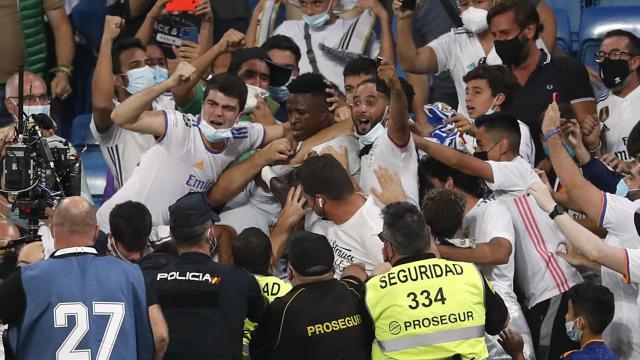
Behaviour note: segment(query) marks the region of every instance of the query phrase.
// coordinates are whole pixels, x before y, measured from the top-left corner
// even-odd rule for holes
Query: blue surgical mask
[[[167,80],[169,76],[168,70],[165,68],[156,65],[155,67],[154,65],[154,76],[155,84],[158,84],[163,82]]]
[[[128,84],[125,89],[131,94],[135,94],[140,92],[155,85],[155,70],[148,66],[144,66],[144,67],[128,71],[126,74],[128,78]]]
[[[616,192],[615,194],[621,197],[626,197],[626,196],[629,191],[629,189],[627,185],[624,180],[625,179],[621,179],[618,183],[616,187]]]
[[[580,340],[582,336],[582,331],[580,330],[574,330],[573,328],[576,321],[577,320],[572,320],[574,321],[569,321],[565,323],[566,331],[568,336],[572,341],[576,342],[580,342]]]
[[[329,13],[329,9],[330,9],[333,1],[331,1],[327,10],[317,14],[309,16],[307,15],[303,15],[303,19],[311,28],[316,29],[320,28],[326,24],[330,17]]]
[[[198,126],[202,132],[207,141],[212,142],[212,143],[226,140],[232,138],[233,136],[230,128],[221,129],[217,129],[212,126],[205,120],[201,119],[201,120]]]
[[[293,75],[286,84],[282,86],[276,87],[270,86],[269,89],[269,95],[271,98],[279,103],[283,103],[284,102],[288,99],[289,93],[288,86],[294,78]]]
[[[568,153],[572,158],[575,157],[575,153],[573,149],[569,144],[563,143],[563,145]],[[543,145],[543,149],[545,156],[549,157],[549,152],[547,147]]]

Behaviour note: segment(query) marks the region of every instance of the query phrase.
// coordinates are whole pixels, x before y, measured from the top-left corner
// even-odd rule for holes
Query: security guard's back
[[[488,355],[484,333],[496,334],[503,329],[508,318],[507,310],[503,302],[473,264],[439,259],[428,252],[430,238],[420,211],[413,205],[406,203],[394,203],[383,209],[384,229],[380,237],[385,243],[383,251],[386,259],[394,265],[389,272],[372,278],[367,284],[366,303],[373,320],[375,329],[375,339],[372,351],[372,359],[448,359],[454,357],[461,359],[485,359]]]

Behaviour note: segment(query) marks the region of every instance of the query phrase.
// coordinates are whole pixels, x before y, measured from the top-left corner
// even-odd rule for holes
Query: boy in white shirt
[[[438,223],[447,222],[442,216],[446,208],[462,211],[462,227],[454,229],[455,233],[447,237],[455,246],[441,244],[438,248],[441,257],[450,260],[472,262],[476,264],[504,301],[509,311],[510,319],[508,327],[522,335],[524,342],[524,353],[525,359],[535,358],[531,334],[522,310],[513,289],[514,271],[515,233],[511,216],[505,206],[491,197],[482,199],[481,179],[463,174],[433,159],[428,159],[426,163],[426,175],[435,188],[447,192],[429,193],[423,200],[422,210],[428,222]],[[512,359],[498,343],[498,337],[486,335],[490,359]],[[435,224],[431,230],[438,229]],[[449,213],[443,217],[449,218]]]
[[[417,146],[434,158],[469,175],[482,178],[493,192],[497,200],[507,207],[512,215],[516,237],[515,265],[517,279],[524,292],[527,321],[531,331],[537,359],[554,359],[575,346],[568,337],[564,328],[564,317],[567,307],[567,298],[563,295],[572,286],[582,281],[580,274],[567,262],[557,256],[555,252],[560,244],[565,243],[566,239],[546,213],[526,197],[525,191],[533,183],[541,180],[529,163],[519,156],[520,132],[517,120],[510,114],[499,112],[476,119],[478,151],[472,156],[466,155],[431,141],[416,139]]]

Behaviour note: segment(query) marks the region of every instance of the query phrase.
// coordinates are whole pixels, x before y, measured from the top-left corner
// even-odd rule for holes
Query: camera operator
[[[40,127],[42,136],[47,139],[50,147],[63,147],[67,140],[54,134],[57,127],[55,122],[50,116],[50,97],[47,92],[47,87],[45,81],[39,76],[25,70],[24,75],[24,88],[23,92],[24,100],[24,107],[23,111],[24,115],[29,116],[40,114],[46,115],[46,117],[39,116],[32,121]],[[19,77],[19,73],[15,73],[7,80],[4,104],[14,121],[18,121],[20,118],[18,114],[19,87],[18,83]],[[92,198],[84,172],[84,168],[81,171],[81,195],[92,203]],[[14,132],[7,130],[6,136],[0,138],[10,142],[13,140]],[[77,154],[77,151],[69,144],[71,154]],[[2,156],[4,159],[4,150]]]

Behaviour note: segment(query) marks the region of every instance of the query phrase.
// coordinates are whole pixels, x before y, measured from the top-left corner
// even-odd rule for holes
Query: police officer
[[[326,237],[315,233],[300,231],[290,236],[287,245],[289,259],[288,276],[294,288],[287,294],[272,301],[253,334],[250,345],[251,360],[272,359],[339,359],[362,360],[370,358],[372,337],[370,322],[367,317],[364,299],[366,273],[362,264],[354,264],[344,269],[342,279],[338,281],[333,276],[334,252]]]
[[[218,218],[210,209],[205,193],[188,193],[169,207],[171,236],[176,242],[180,255],[166,268],[158,272],[151,282],[149,292],[149,306],[160,305],[169,330],[169,343],[164,359],[240,359],[242,351],[243,325],[246,318],[256,322],[264,311],[266,304],[257,282],[251,274],[243,270],[224,266],[213,262],[211,258],[214,249],[212,223]]]
[[[373,277],[367,282],[366,303],[374,323],[375,335],[371,358],[376,359],[485,359],[488,355],[484,334],[496,335],[505,327],[508,321],[508,313],[503,301],[493,290],[474,264],[439,259],[429,252],[430,238],[422,213],[414,206],[405,202],[389,204],[383,211],[383,232],[379,235],[384,244],[383,253],[385,260],[394,266],[387,273]]]

